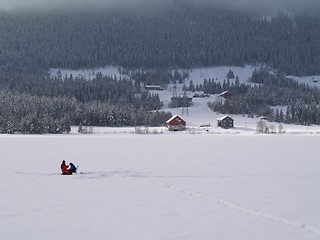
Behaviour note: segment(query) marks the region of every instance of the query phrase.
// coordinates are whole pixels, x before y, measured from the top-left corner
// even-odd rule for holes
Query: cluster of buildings
[[[182,131],[186,129],[186,121],[179,116],[175,115],[166,121],[165,126],[171,131]],[[217,127],[220,127],[226,129],[233,128],[234,126],[234,120],[229,116],[227,115],[217,119]],[[182,97],[178,97],[174,96],[171,98],[171,102],[175,105],[184,106],[184,104],[181,104],[181,101],[186,101],[186,103],[189,103],[192,101],[192,98],[188,97],[185,95]],[[145,85],[145,89],[148,90],[164,90],[161,86],[157,85]],[[221,93],[218,96],[226,99],[231,97],[232,95],[233,94],[229,91],[225,91]],[[195,94],[194,97],[207,97],[210,95],[206,94]],[[207,125],[204,127],[208,127]]]
[[[186,121],[181,118],[180,116],[176,115],[167,120],[165,124],[169,131],[182,131],[186,129]],[[234,121],[231,117],[227,115],[217,119],[217,126],[226,129],[233,128],[234,126]]]

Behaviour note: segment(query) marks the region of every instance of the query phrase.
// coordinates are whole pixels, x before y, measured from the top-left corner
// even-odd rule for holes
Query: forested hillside
[[[162,105],[158,96],[145,92],[141,92],[140,85],[157,83],[166,84],[172,81],[182,82],[186,75],[176,76],[171,74],[171,69],[224,65],[265,64],[281,72],[296,75],[320,74],[320,18],[318,14],[305,13],[287,14],[279,13],[272,17],[264,17],[255,13],[214,7],[210,5],[198,5],[176,0],[168,0],[169,5],[157,5],[139,6],[132,9],[124,8],[99,9],[50,10],[0,11],[0,84],[1,98],[0,105],[1,111],[0,132],[20,131],[25,133],[58,132],[68,132],[71,124],[81,124],[107,126],[148,125],[161,125],[171,114],[158,112]],[[131,71],[133,79],[117,79],[99,75],[95,79],[88,81],[74,76],[51,78],[48,72],[50,68],[68,68],[75,69],[100,67],[107,65],[121,66],[126,71]],[[32,104],[19,104],[23,102],[32,102]]]
[[[142,68],[165,68],[222,65],[236,65],[264,63],[272,67],[295,75],[319,73],[320,51],[320,16],[315,14],[299,13],[292,15],[278,14],[271,18],[262,17],[252,13],[211,7],[197,6],[180,1],[175,1],[170,7],[161,7],[156,10],[152,7],[132,10],[125,9],[99,10],[50,11],[46,12],[37,11],[15,12],[0,12],[0,44],[1,48],[0,59],[1,71],[10,71],[11,67],[17,67],[23,71],[34,71],[40,68],[45,70],[51,67],[60,68],[80,68],[110,65],[119,65],[123,67]]]

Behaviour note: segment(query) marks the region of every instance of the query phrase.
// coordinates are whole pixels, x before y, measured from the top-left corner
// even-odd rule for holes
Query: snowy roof
[[[225,98],[232,96],[232,93],[229,91],[225,91],[221,93],[218,95]]]
[[[269,119],[265,116],[260,116],[259,119],[262,120],[266,120]]]
[[[159,85],[145,85],[145,87],[162,87]]]
[[[184,120],[182,118],[177,115],[175,115],[173,116],[165,122],[168,123],[175,119],[176,118],[180,118],[178,119]]]
[[[233,120],[230,116],[226,115],[222,117],[217,119],[217,120],[221,120],[220,121],[225,119],[228,118],[232,119]]]
[[[231,94],[231,92],[227,90],[227,91],[222,92],[218,95]]]

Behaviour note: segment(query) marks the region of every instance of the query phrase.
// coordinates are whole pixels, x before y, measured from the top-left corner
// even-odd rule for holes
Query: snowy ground
[[[320,180],[320,163],[315,156],[319,156],[318,144],[320,139],[320,135],[252,135],[198,134],[160,134],[140,135],[122,133],[124,134],[40,136],[0,136],[2,173],[0,177],[1,200],[0,211],[0,226],[1,238],[7,240],[36,239],[105,239],[174,240],[178,239],[203,240],[217,239],[222,240],[246,239],[262,240],[279,239],[302,240],[315,240],[320,238],[320,195],[318,184]],[[80,165],[80,171],[87,173],[70,176],[60,176],[59,165],[62,158]]]
[[[2,173],[0,177],[1,200],[0,211],[0,229],[1,239],[10,240],[30,239],[31,240],[81,239],[146,240],[210,240],[214,239],[223,240],[320,240],[320,194],[319,190],[320,172],[319,150],[320,126],[301,126],[285,125],[285,134],[257,134],[255,130],[257,120],[235,115],[235,129],[224,130],[216,127],[216,118],[220,116],[207,108],[206,102],[216,97],[212,95],[210,98],[194,99],[194,105],[182,116],[182,109],[171,109],[172,113],[181,115],[187,122],[187,131],[170,133],[163,127],[149,129],[150,134],[135,134],[135,128],[93,128],[93,134],[78,134],[75,126],[70,135],[0,135]],[[71,176],[60,176],[60,164],[63,158],[80,166],[79,171],[83,173]],[[209,70],[194,70],[188,81],[192,78],[194,82],[201,81]],[[169,85],[167,90],[159,93],[167,108],[168,99],[173,95]],[[230,67],[209,74],[216,78],[222,79]],[[232,69],[244,82],[249,73],[240,68],[238,73]],[[199,128],[200,124],[213,124],[208,128]]]

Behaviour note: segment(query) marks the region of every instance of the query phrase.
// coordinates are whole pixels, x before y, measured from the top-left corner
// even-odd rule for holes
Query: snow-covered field
[[[39,136],[0,135],[2,173],[0,177],[1,200],[0,211],[0,225],[1,239],[11,240],[30,239],[34,240],[77,239],[105,239],[174,240],[178,239],[203,240],[217,239],[222,240],[246,239],[261,240],[279,239],[302,240],[316,240],[320,238],[320,195],[319,188],[320,174],[319,147],[320,135],[259,135],[193,134],[157,134],[141,135],[124,133],[122,134]],[[79,164],[82,174],[63,176],[59,174],[61,159]]]
[[[215,95],[209,98],[193,99],[194,105],[182,114],[182,109],[170,109],[173,114],[178,114],[187,121],[187,130],[182,132],[169,132],[163,127],[149,129],[150,134],[135,134],[135,128],[93,128],[93,134],[78,134],[76,126],[69,135],[0,135],[2,173],[0,177],[1,202],[0,209],[0,231],[1,239],[10,240],[26,239],[31,240],[81,239],[144,240],[275,240],[320,240],[320,194],[319,190],[320,172],[319,150],[320,134],[320,126],[284,126],[285,134],[257,134],[255,130],[257,119],[235,116],[235,129],[224,130],[216,127],[216,119],[219,115],[208,110],[206,102],[215,98]],[[189,80],[201,81],[206,74],[219,79],[230,69],[226,67],[211,73],[206,69],[193,70]],[[63,159],[80,166],[78,174],[70,176],[60,176],[60,164]],[[168,99],[172,96],[173,86],[169,86],[167,90],[159,93],[166,106]],[[249,74],[243,69],[233,70],[242,82]],[[212,124],[210,128],[199,128],[200,124]],[[178,92],[182,86],[178,86]]]
[[[99,68],[91,69],[81,69],[77,70],[71,69],[64,69],[50,68],[49,72],[51,76],[59,76],[59,73],[63,79],[66,76],[70,77],[71,73],[74,78],[76,77],[80,77],[88,80],[93,78],[97,75],[95,74],[101,73],[102,75],[106,75],[116,77],[119,79],[123,75],[119,73],[120,68],[119,67],[112,66],[108,66]]]

